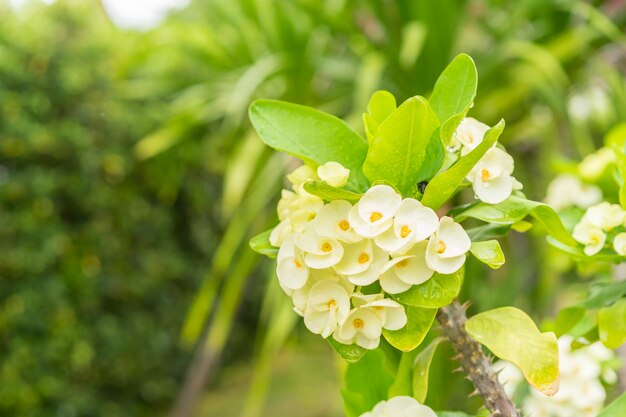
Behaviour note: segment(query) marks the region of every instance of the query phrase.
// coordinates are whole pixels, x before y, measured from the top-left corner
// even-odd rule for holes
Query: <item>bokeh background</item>
[[[264,416],[341,417],[340,364],[324,341],[307,334],[275,282],[272,263],[252,253],[247,239],[276,222],[274,209],[284,171],[297,163],[264,147],[247,121],[247,107],[254,98],[276,98],[313,106],[345,118],[361,132],[360,117],[372,92],[383,87],[403,100],[415,94],[428,95],[437,76],[458,51],[472,54],[479,71],[479,92],[471,115],[491,125],[504,117],[508,125],[501,140],[516,159],[516,173],[530,198],[543,199],[547,184],[559,167],[594,150],[611,127],[626,118],[626,3],[622,0],[352,0],[126,0],[0,0],[0,416],[66,417],[91,416]],[[503,246],[509,262],[496,273],[470,263],[463,298],[472,300],[476,311],[510,303],[531,312],[537,320],[553,318],[565,282],[581,282],[581,274],[537,235],[532,234],[510,236]],[[478,404],[460,375],[450,377],[451,351],[442,348],[435,359],[428,401],[435,408],[471,410]]]

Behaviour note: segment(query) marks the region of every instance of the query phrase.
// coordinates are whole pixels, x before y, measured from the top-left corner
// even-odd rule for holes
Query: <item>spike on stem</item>
[[[498,381],[497,376],[491,365],[491,361],[484,353],[480,344],[469,336],[464,327],[467,318],[464,307],[455,299],[450,305],[440,309],[437,315],[437,319],[445,334],[452,344],[456,353],[456,357],[467,374],[466,378],[472,382],[475,388],[475,392],[482,397],[486,407],[491,412],[492,416],[507,417],[520,417],[520,414],[511,400],[505,393],[503,385]]]

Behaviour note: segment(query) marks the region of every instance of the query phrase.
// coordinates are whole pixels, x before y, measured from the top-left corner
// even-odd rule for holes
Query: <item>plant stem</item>
[[[445,334],[452,344],[461,365],[476,389],[477,393],[483,398],[485,405],[494,417],[520,417],[520,414],[511,400],[506,394],[502,385],[499,381],[489,359],[484,353],[480,344],[469,336],[464,327],[467,318],[464,307],[455,299],[450,305],[440,309],[437,315],[437,319]]]

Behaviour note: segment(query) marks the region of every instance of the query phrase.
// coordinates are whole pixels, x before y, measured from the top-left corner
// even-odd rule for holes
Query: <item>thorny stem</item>
[[[480,344],[469,336],[464,327],[467,318],[464,307],[455,299],[451,305],[441,308],[436,316],[445,334],[452,344],[461,365],[476,389],[477,393],[483,398],[485,405],[494,417],[521,417],[511,400],[506,394],[502,385],[498,380],[496,373],[491,366],[491,362],[484,353]]]

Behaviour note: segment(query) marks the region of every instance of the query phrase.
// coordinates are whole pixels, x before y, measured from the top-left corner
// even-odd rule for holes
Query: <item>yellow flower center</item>
[[[332,246],[329,242],[324,242],[321,247],[321,250],[324,252],[328,252],[332,251],[333,247]]]
[[[308,220],[310,221],[316,218],[317,214],[315,213],[310,213],[308,216]]]
[[[405,225],[406,226],[402,226],[400,233],[401,238],[405,238],[410,234],[412,230],[407,226]]]
[[[437,253],[440,254],[444,253],[446,249],[446,244],[442,241],[441,240],[438,242],[438,246]]]
[[[294,259],[294,263],[296,267],[296,268],[300,269],[302,268],[302,264],[296,259]]]
[[[362,328],[364,327],[364,323],[362,319],[358,318],[357,318],[353,320],[353,326],[358,329]]]
[[[382,213],[378,212],[372,212],[370,216],[370,221],[371,223],[375,222],[379,220],[383,217]]]
[[[483,168],[481,172],[481,180],[484,182],[488,181],[491,177],[491,173],[486,169]]]
[[[401,268],[403,268],[407,266],[408,264],[408,259],[404,259],[396,264],[396,267]]]
[[[370,258],[368,254],[366,253],[361,253],[358,258],[358,263],[363,264],[364,264],[370,260]]]
[[[336,300],[332,299],[328,301],[327,304],[326,303],[328,309],[332,309],[330,308],[336,307],[336,304],[337,306]]]
[[[341,220],[338,224],[339,228],[344,231],[348,231],[350,228],[350,223],[346,220]]]

